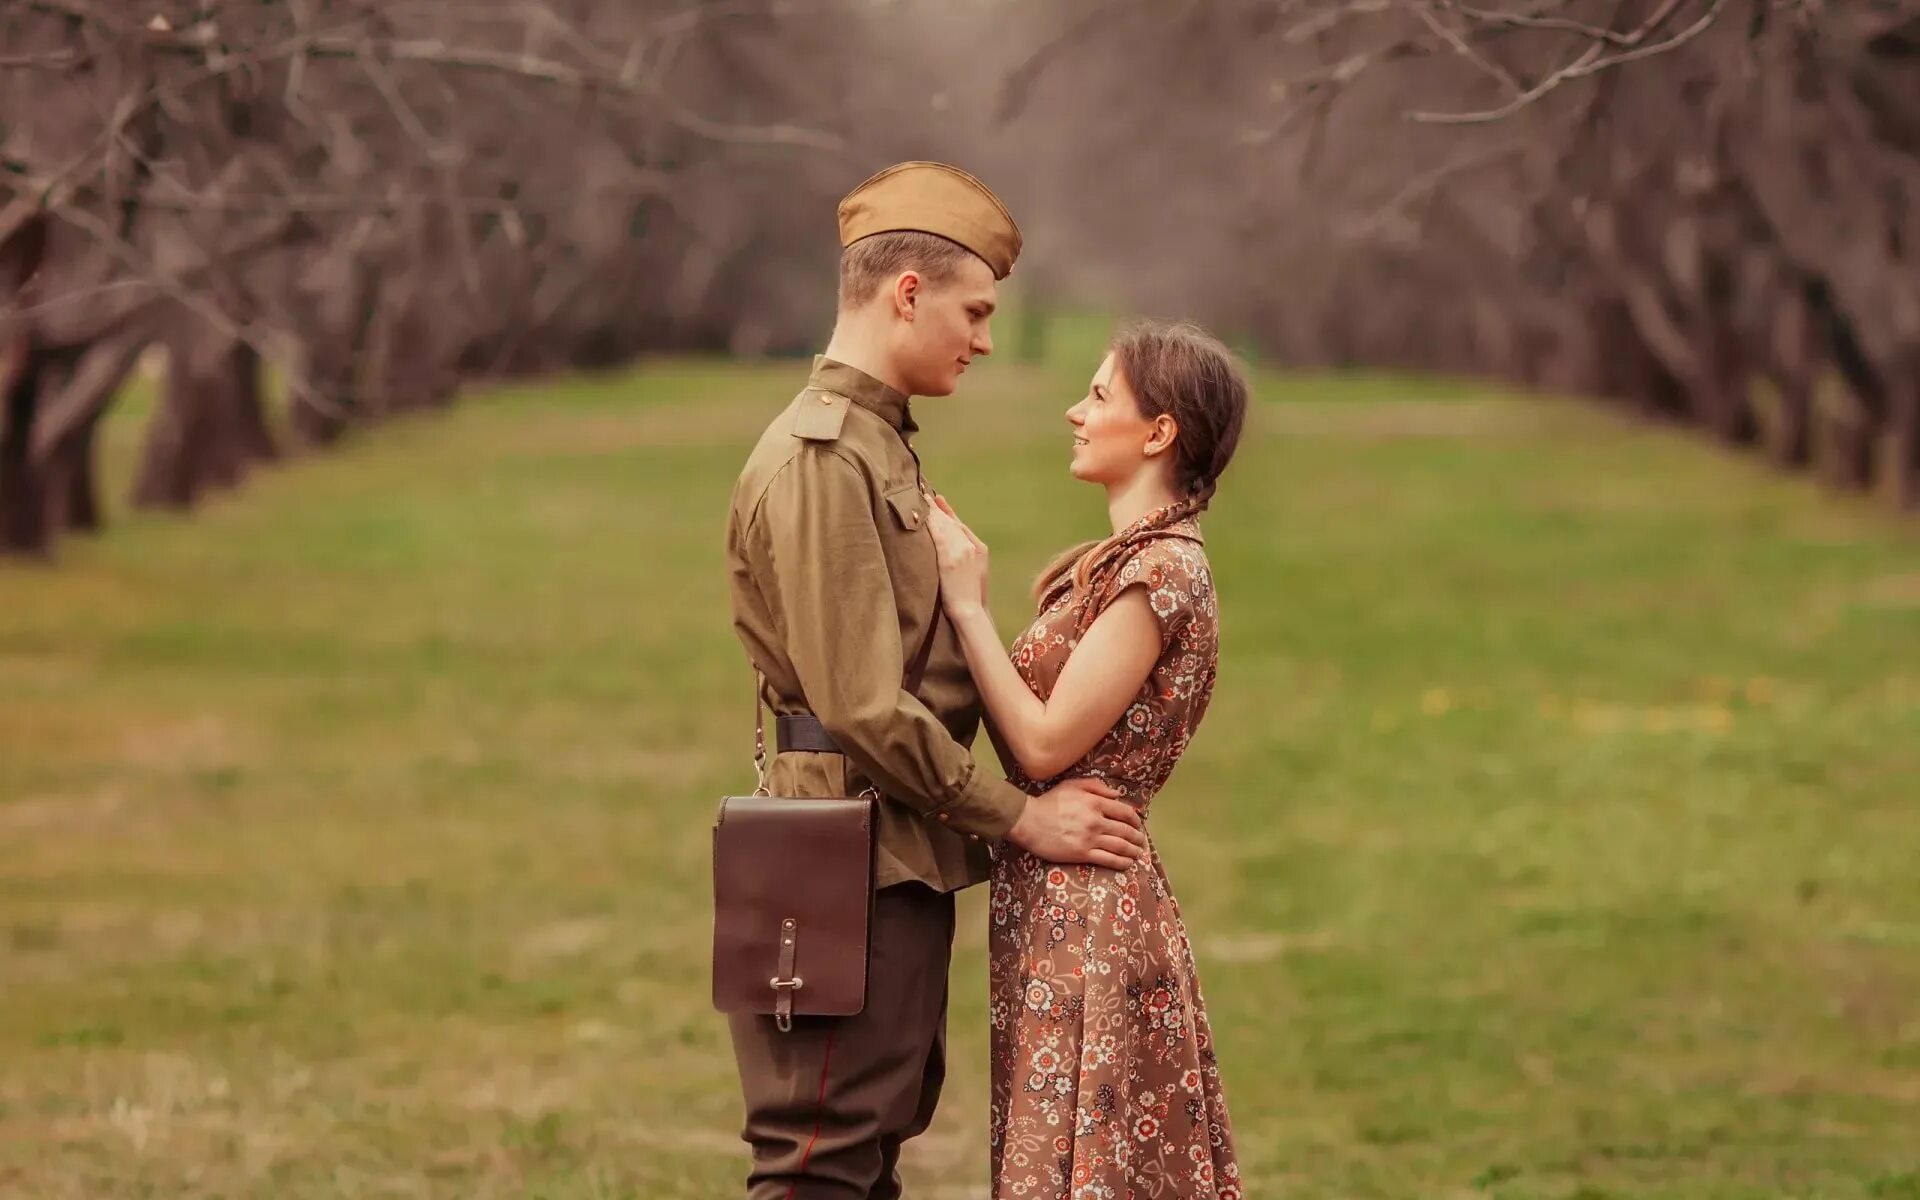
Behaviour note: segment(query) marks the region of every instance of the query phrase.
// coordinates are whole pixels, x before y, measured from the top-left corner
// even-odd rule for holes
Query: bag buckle
[[[775,1013],[776,1026],[781,1033],[791,1032],[792,1027],[793,994],[804,987],[804,980],[795,973],[796,958],[797,922],[795,918],[789,917],[782,921],[778,973],[770,979],[769,986],[776,992]]]

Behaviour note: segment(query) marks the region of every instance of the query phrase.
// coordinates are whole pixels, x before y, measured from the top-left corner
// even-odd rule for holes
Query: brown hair
[[[1172,415],[1179,429],[1174,444],[1176,485],[1183,494],[1168,519],[1180,520],[1206,510],[1234,453],[1243,428],[1250,392],[1241,366],[1230,350],[1217,338],[1194,323],[1143,321],[1123,329],[1109,345],[1118,373],[1126,378],[1143,418]],[[1080,544],[1056,557],[1035,581],[1035,597],[1038,602],[1071,571],[1075,590],[1085,589],[1095,564],[1120,544],[1120,534]]]
[[[940,235],[915,231],[892,231],[861,238],[844,249],[840,259],[839,303],[842,308],[852,308],[864,303],[882,283],[908,270],[917,271],[927,283],[936,285],[950,282],[958,272],[961,263],[974,252]]]

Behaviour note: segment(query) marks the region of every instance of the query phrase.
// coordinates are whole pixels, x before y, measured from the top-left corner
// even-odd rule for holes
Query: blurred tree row
[[[1903,0],[1245,0],[1169,5],[1141,0],[1083,0],[1027,15],[996,103],[1013,155],[1041,142],[1116,199],[1106,206],[1071,198],[1083,221],[1057,222],[1083,264],[1123,248],[1143,269],[1098,278],[1137,306],[1182,309],[1248,329],[1290,364],[1370,364],[1488,375],[1567,392],[1604,396],[1857,489],[1875,486],[1902,505],[1920,500],[1920,2]]]
[[[797,56],[831,64],[858,47],[860,31],[831,10],[798,14],[774,0],[685,5],[664,0],[297,0],[268,4],[235,0],[6,0],[0,21],[0,548],[44,554],[62,532],[99,523],[95,460],[101,416],[150,346],[166,352],[135,491],[138,504],[183,507],[281,454],[286,439],[317,446],[384,414],[442,404],[473,376],[613,360],[661,347],[766,349],[811,343],[832,293],[816,286],[833,248],[813,227],[846,182],[845,131],[859,129],[855,93],[824,87],[788,64]],[[268,420],[262,364],[289,395],[286,421]]]
[[[656,349],[801,350],[817,344],[831,316],[832,201],[875,165],[907,157],[939,157],[977,169],[1010,201],[1029,237],[1014,283],[1037,305],[1080,302],[1197,316],[1248,335],[1292,365],[1383,365],[1484,375],[1614,401],[1908,504],[1920,497],[1920,0],[1062,0],[1048,5],[920,0],[0,0],[0,552],[46,554],[63,531],[97,526],[99,419],[152,347],[166,351],[134,496],[142,504],[183,507],[295,446],[320,446],[388,413],[439,405],[475,377],[616,361]],[[287,393],[286,419],[262,400],[269,380]]]

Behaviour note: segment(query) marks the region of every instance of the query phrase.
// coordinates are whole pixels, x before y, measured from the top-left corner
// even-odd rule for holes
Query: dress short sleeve
[[[1212,580],[1201,546],[1185,538],[1158,538],[1144,543],[1121,564],[1097,605],[1100,612],[1131,587],[1142,587],[1160,627],[1162,654],[1183,633],[1211,598]]]

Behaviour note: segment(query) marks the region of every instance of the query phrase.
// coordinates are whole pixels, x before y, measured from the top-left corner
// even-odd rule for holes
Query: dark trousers
[[[795,1017],[791,1032],[780,1033],[771,1018],[733,1015],[728,1018],[747,1112],[743,1136],[752,1148],[753,1165],[747,1181],[746,1200],[895,1200],[902,1192],[896,1169],[902,1143],[928,1129],[945,1078],[945,1028],[955,907],[953,897],[914,882],[884,889],[875,896],[867,1002],[863,1013],[843,1018]]]

